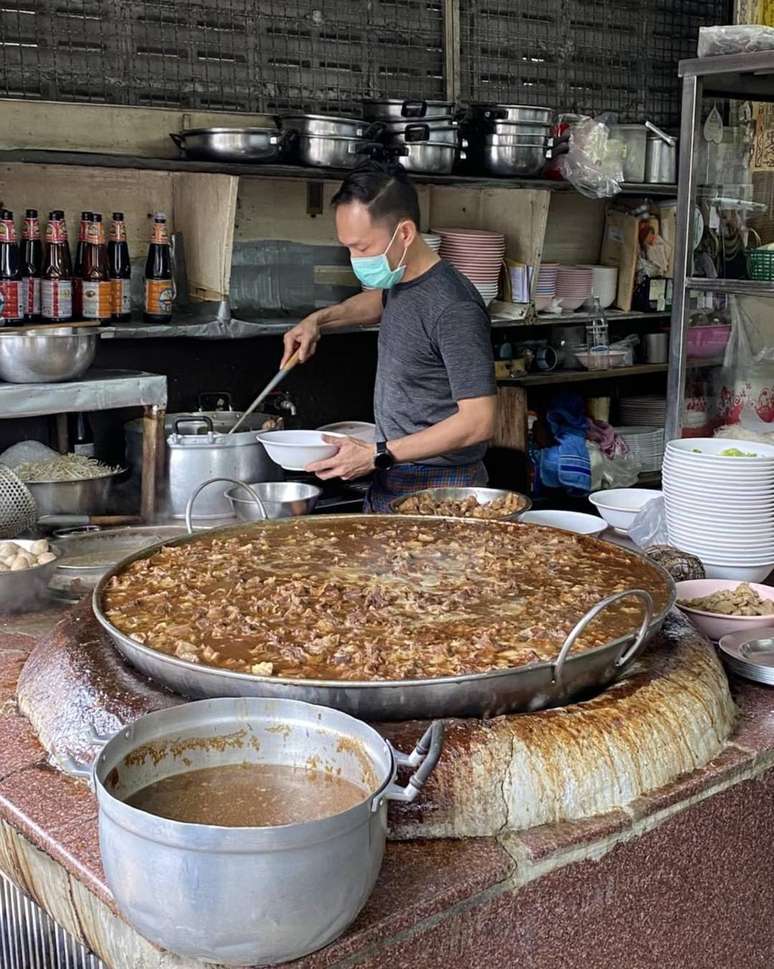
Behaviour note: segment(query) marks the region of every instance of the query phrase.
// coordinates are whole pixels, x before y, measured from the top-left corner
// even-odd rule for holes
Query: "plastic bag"
[[[629,530],[629,537],[639,547],[644,549],[654,545],[669,545],[669,535],[665,511],[665,506],[663,494],[649,502],[638,512]]]
[[[738,424],[745,410],[749,409],[759,420],[768,424],[774,421],[774,336],[769,325],[756,323],[742,308],[739,299],[731,298],[730,303],[732,330],[725,352],[723,365],[716,377],[717,416],[723,424]]]
[[[631,452],[625,453],[617,453],[612,459],[604,454],[598,444],[588,441],[586,445],[590,460],[591,470],[592,491],[613,488],[624,488],[633,486],[637,481],[642,469],[640,461]]]
[[[612,116],[605,114],[595,118],[585,117],[570,128],[569,151],[560,157],[557,164],[562,175],[575,189],[586,197],[595,198],[612,197],[621,191],[623,180],[623,143],[611,139],[608,122],[612,122]]]
[[[765,26],[740,24],[736,25],[703,27],[699,28],[698,57],[721,56],[731,54],[748,53],[774,49],[774,28]]]

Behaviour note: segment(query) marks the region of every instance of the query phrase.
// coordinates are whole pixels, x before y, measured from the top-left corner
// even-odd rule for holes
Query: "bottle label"
[[[23,239],[32,241],[41,239],[39,218],[31,217],[24,220]]]
[[[79,231],[78,242],[86,242],[86,228],[89,223],[85,220],[81,220],[79,227]]]
[[[101,222],[90,222],[86,224],[85,238],[86,244],[101,245],[105,243],[104,224]]]
[[[41,312],[43,317],[53,321],[70,319],[72,315],[72,284],[70,279],[41,279]]]
[[[111,225],[110,232],[110,240],[116,242],[123,242],[127,240],[125,222],[117,222],[113,221]]]
[[[46,241],[50,244],[63,243],[67,241],[67,230],[65,220],[54,220],[48,222],[46,228]]]
[[[27,277],[22,280],[22,299],[24,316],[27,318],[37,317],[40,313],[40,291],[41,279],[34,277]]]
[[[16,228],[13,220],[2,220],[0,223],[0,243],[12,243],[16,241]]]
[[[112,290],[112,312],[116,315],[120,314],[122,315],[130,313],[131,308],[130,295],[130,280],[124,279],[114,279],[110,282]]]
[[[0,280],[0,318],[5,321],[14,321],[22,319],[23,315],[22,304],[22,284],[20,280]]]
[[[112,289],[110,281],[83,280],[82,285],[82,314],[84,319],[109,319],[112,312]]]
[[[154,315],[169,315],[172,311],[174,293],[171,279],[160,280],[150,279],[145,282],[145,312]]]
[[[166,223],[158,222],[154,222],[152,225],[151,244],[169,244],[169,240],[168,229]]]

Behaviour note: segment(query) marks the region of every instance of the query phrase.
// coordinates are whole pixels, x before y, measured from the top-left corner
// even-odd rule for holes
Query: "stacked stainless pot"
[[[460,136],[459,124],[454,115],[454,104],[447,101],[420,101],[393,99],[363,101],[364,116],[373,123],[368,135],[381,141],[394,151],[401,165],[411,172],[423,173],[450,174],[458,160],[464,160],[466,143]]]
[[[368,126],[367,122],[357,119],[329,115],[307,114],[288,114],[277,119],[284,131],[294,131],[296,141],[294,150],[300,163],[312,166],[350,169],[355,167],[362,158],[362,153],[365,149],[364,140]]]
[[[509,177],[535,177],[540,175],[553,146],[551,138],[553,110],[549,108],[520,105],[475,103],[471,105],[465,123],[465,130],[472,147],[471,157],[475,165],[493,175]]]
[[[266,126],[264,127],[219,127],[184,129],[177,133],[170,133],[171,138],[177,146],[182,156],[188,159],[229,163],[271,163],[283,160],[290,147],[289,136],[278,128]]]

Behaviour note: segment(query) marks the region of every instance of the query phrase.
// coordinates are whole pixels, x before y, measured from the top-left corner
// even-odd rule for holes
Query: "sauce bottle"
[[[153,217],[152,233],[145,266],[145,298],[144,321],[151,323],[167,323],[171,321],[174,292],[172,278],[171,257],[166,215],[158,211]]]
[[[60,210],[52,210],[49,215],[46,231],[46,250],[41,281],[41,315],[45,322],[63,322],[72,320],[72,268],[64,212]]]
[[[26,209],[22,238],[22,248],[21,271],[23,282],[22,292],[24,317],[26,322],[39,322],[41,310],[40,305],[40,289],[43,258],[43,251],[38,213],[37,209]]]
[[[23,313],[21,263],[13,212],[6,209],[0,209],[0,297],[2,301],[0,308],[0,324],[5,325],[23,322]]]
[[[75,319],[81,319],[83,314],[82,287],[83,261],[86,247],[87,229],[88,224],[93,218],[93,213],[88,211],[81,211],[78,240],[75,255],[73,270],[73,315]]]
[[[104,227],[101,214],[93,212],[92,219],[86,225],[86,242],[83,260],[82,281],[83,319],[96,321],[100,323],[110,321],[112,314],[112,293],[108,269],[107,250]]]
[[[108,263],[112,297],[112,317],[114,321],[124,322],[131,319],[130,283],[131,269],[124,217],[123,212],[113,212],[108,249]]]

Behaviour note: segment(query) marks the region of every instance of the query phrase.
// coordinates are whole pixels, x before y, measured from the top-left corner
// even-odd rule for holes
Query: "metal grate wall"
[[[729,0],[538,0],[2,0],[0,7],[0,96],[261,112],[291,109],[358,112],[361,97],[377,95],[443,99],[446,91],[444,44],[447,36],[456,37],[460,75],[456,82],[462,99],[519,101],[587,111],[618,110],[622,120],[640,120],[646,115],[663,124],[674,124],[679,114],[676,60],[694,53],[699,25],[729,20]],[[459,13],[459,31],[444,28],[457,22],[452,12]]]

